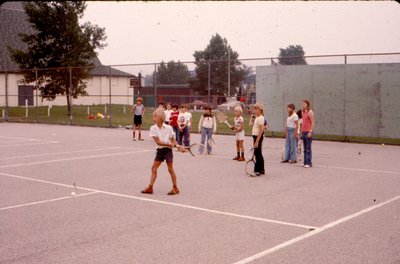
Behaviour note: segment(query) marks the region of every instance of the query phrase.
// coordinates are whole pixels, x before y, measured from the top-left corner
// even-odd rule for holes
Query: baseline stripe
[[[112,196],[120,197],[142,201],[150,202],[172,206],[201,211],[209,213],[222,215],[236,217],[251,220],[264,222],[295,227],[309,230],[312,229],[317,229],[317,227],[299,224],[263,218],[249,216],[215,210],[198,207],[189,205],[181,204],[159,200],[152,199],[136,196],[117,193],[105,191],[98,190],[90,188],[82,187],[78,187],[78,189],[84,190],[92,192],[100,193]],[[72,185],[62,184],[60,183],[37,179],[21,176],[5,173],[0,173],[2,175],[8,177],[17,178],[31,181],[45,183],[59,186],[68,187],[75,187]]]

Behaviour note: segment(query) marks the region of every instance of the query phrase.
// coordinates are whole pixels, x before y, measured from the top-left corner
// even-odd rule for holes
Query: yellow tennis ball
[[[71,196],[75,196],[77,194],[75,192],[71,192]]]

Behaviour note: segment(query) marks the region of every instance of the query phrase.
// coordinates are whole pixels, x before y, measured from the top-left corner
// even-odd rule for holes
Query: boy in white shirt
[[[236,141],[237,157],[233,158],[233,160],[241,161],[245,161],[244,154],[244,141],[245,137],[244,126],[244,120],[242,114],[242,109],[239,105],[234,108],[235,117],[234,118],[234,131],[236,134]]]
[[[153,113],[153,122],[156,124],[150,127],[149,137],[152,137],[159,148],[157,148],[157,152],[152,168],[152,173],[149,186],[140,192],[147,194],[153,194],[153,186],[157,178],[157,171],[159,167],[164,160],[166,161],[169,173],[170,173],[173,186],[171,191],[167,195],[175,195],[179,193],[179,190],[177,186],[177,178],[173,166],[173,155],[172,148],[177,146],[175,138],[175,135],[171,126],[164,124],[165,118],[165,112],[161,109],[156,109]],[[182,151],[181,147],[178,146],[178,150]]]
[[[180,110],[180,112],[178,118],[178,122],[180,129],[180,134],[178,138],[179,141],[178,142],[179,145],[183,145],[182,144],[187,147],[190,145],[189,133],[189,117],[186,111],[185,105],[181,105]]]
[[[287,107],[288,115],[285,128],[283,132],[283,134],[286,139],[285,150],[285,154],[282,163],[297,163],[296,155],[297,151],[297,145],[298,131],[299,123],[298,121],[299,119],[295,111],[295,105],[290,103]]]
[[[171,104],[169,103],[166,104],[166,109],[164,110],[165,116],[165,124],[171,125],[170,124],[170,117],[172,112],[171,108]]]

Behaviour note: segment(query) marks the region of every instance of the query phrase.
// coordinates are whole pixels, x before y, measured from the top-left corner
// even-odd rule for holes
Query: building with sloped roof
[[[23,8],[23,2],[5,2],[0,7],[0,106],[14,106],[25,105],[26,101],[31,106],[35,105],[33,84],[24,84],[22,81],[24,77],[17,63],[13,61],[9,53],[8,46],[22,50],[27,48],[26,44],[22,42],[19,36],[20,33],[30,34],[34,32],[28,20]],[[136,77],[135,75],[113,68],[103,65],[96,56],[92,61],[96,67],[91,71],[91,77],[87,82],[87,86],[86,90],[90,96],[81,97],[74,99],[73,104],[91,105],[94,104],[104,104],[109,102],[109,87],[111,82],[112,104],[131,104],[133,101],[133,89],[130,88],[129,80]],[[66,105],[66,100],[65,96],[59,96],[53,101],[48,101],[39,96],[38,105]]]

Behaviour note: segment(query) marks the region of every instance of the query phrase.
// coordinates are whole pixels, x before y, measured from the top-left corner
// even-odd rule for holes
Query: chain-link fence
[[[400,53],[381,53],[379,54],[364,54],[334,55],[276,58],[259,58],[232,60],[217,60],[182,62],[169,62],[82,67],[74,67],[43,69],[33,69],[15,72],[5,72],[0,74],[0,108],[2,121],[50,123],[113,127],[118,126],[129,126],[132,122],[131,110],[138,97],[142,97],[145,106],[149,109],[147,116],[160,102],[180,105],[187,104],[193,112],[199,112],[206,105],[210,105],[213,109],[230,110],[240,104],[248,114],[251,107],[257,100],[256,89],[256,66],[294,65],[370,64],[393,63],[400,63]],[[144,126],[151,125],[150,115]]]

